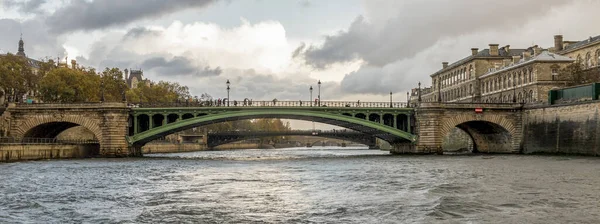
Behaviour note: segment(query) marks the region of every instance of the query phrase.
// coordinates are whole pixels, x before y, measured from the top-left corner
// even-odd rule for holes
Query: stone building
[[[542,50],[535,47],[533,56],[529,56],[528,51],[524,52],[524,57],[514,56],[513,60],[505,59],[502,67],[489,69],[490,71],[480,76],[481,102],[490,103],[507,103],[516,102],[523,103],[542,102],[546,101],[548,91],[556,87],[565,87],[570,81],[568,77],[561,77],[559,71],[573,62],[571,58],[546,51],[538,52]]]
[[[481,51],[477,48],[471,48],[471,55],[451,64],[443,62],[440,70],[431,75],[432,81],[431,92],[427,93],[422,92],[422,102],[476,102],[503,103],[518,102],[523,103],[546,102],[549,89],[563,87],[569,84],[570,77],[561,77],[560,70],[572,63],[581,63],[585,69],[600,67],[600,36],[591,37],[581,41],[564,41],[562,35],[554,35],[554,46],[548,49],[541,48],[536,45],[525,49],[511,49],[509,44],[499,48],[497,44],[489,44],[489,48]],[[411,97],[412,101],[417,97]]]
[[[128,88],[136,88],[139,82],[146,82],[146,81],[143,77],[143,71],[141,70],[133,70],[133,68],[130,72],[127,68],[126,70],[125,68],[124,73]]]
[[[450,65],[447,61],[442,63],[442,69],[431,75],[432,81],[431,92],[422,96],[422,101],[427,102],[434,102],[438,101],[445,102],[477,102],[481,100],[481,89],[479,77],[487,73],[492,69],[501,67],[505,59],[512,59],[513,57],[522,55],[528,49],[511,49],[509,45],[499,48],[499,44],[489,44],[489,49],[480,50],[472,47],[470,55]]]
[[[587,39],[580,41],[564,41],[562,35],[554,35],[554,47],[549,50],[565,56],[575,59],[575,61],[582,64],[586,69],[598,67],[600,66],[600,36],[590,37]]]

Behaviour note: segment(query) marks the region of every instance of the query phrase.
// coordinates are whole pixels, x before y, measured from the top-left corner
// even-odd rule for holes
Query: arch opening
[[[379,114],[370,114],[369,117],[369,121],[376,122],[376,123],[380,123],[381,117]]]
[[[152,116],[152,121],[153,127],[158,127],[162,126],[165,119],[165,117],[161,114],[156,114]]]
[[[357,118],[362,119],[366,119],[366,115],[362,113],[358,113],[354,116]]]
[[[169,124],[175,122],[179,119],[179,115],[175,114],[169,114],[167,117],[167,124]]]
[[[194,115],[192,114],[186,113],[188,114],[184,114],[182,117],[182,121],[183,120],[189,119],[194,117]]]
[[[150,118],[149,116],[145,114],[140,114],[142,115],[138,115],[137,118],[138,130],[141,132],[146,131],[150,129]]]
[[[79,145],[81,150],[82,156],[86,156],[90,157],[99,155],[100,149],[99,139],[94,132],[85,127],[75,123],[69,122],[49,122],[34,127],[28,130],[23,136],[22,142],[29,143],[52,144]]]
[[[507,153],[512,152],[512,136],[510,132],[503,127],[495,123],[480,120],[478,121],[470,121],[459,124],[443,136],[442,148],[445,153]]]

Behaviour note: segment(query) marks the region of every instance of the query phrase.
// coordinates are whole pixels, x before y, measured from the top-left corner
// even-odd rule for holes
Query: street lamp
[[[406,107],[409,108],[410,106],[410,102],[409,93],[408,90],[406,94],[407,96],[407,103]]]
[[[227,105],[229,108],[230,94],[230,84],[231,84],[229,80],[227,79],[226,83],[227,87]]]
[[[321,81],[319,79],[318,84],[318,105],[320,108],[321,103],[320,92]]]
[[[311,85],[309,89],[310,95],[310,99],[309,99],[311,107],[313,106],[313,100],[312,96],[313,88]]]
[[[393,108],[392,101],[392,91],[390,91],[390,108]]]
[[[104,88],[104,81],[102,78],[101,83],[101,97],[100,101],[103,102],[105,101],[104,90],[105,86]]]
[[[420,103],[422,101],[421,94],[421,84],[419,81],[418,86],[418,102]]]

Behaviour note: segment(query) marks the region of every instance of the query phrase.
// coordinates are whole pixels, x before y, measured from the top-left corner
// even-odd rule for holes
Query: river
[[[435,156],[391,156],[386,152],[374,150],[323,148],[294,148],[292,149],[217,151],[154,155],[143,158],[63,160],[21,162],[0,164],[0,223],[228,223],[597,223],[600,218],[600,159],[591,157],[503,155]]]

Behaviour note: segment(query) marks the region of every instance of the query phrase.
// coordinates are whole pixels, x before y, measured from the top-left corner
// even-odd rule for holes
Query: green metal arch
[[[179,121],[155,128],[128,137],[127,140],[130,145],[144,144],[157,136],[161,136],[166,133],[172,133],[208,123],[215,123],[224,121],[240,119],[263,118],[278,118],[276,117],[289,118],[295,116],[310,118],[318,118],[345,122],[373,129],[412,142],[416,142],[416,136],[407,132],[391,127],[382,124],[343,115],[317,111],[287,110],[244,110],[242,111],[233,111],[207,115]]]

